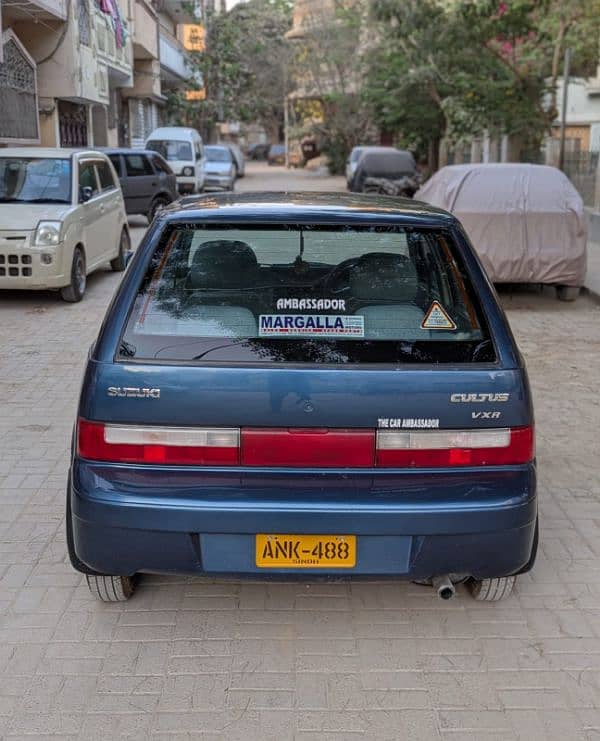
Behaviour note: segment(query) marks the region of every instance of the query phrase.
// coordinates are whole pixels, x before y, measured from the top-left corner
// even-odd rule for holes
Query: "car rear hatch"
[[[187,227],[168,231],[148,263],[112,360],[89,360],[80,406],[78,457],[74,481],[101,499],[118,495],[132,508],[149,502],[179,504],[165,524],[157,514],[152,526],[197,529],[204,533],[323,532],[401,535],[418,532],[469,532],[473,527],[464,512],[505,506],[507,515],[499,514],[494,527],[511,527],[511,511],[532,497],[533,428],[529,391],[506,325],[484,278],[477,278],[491,308],[485,312],[466,263],[450,231],[390,229],[213,228]],[[427,509],[440,513],[435,527],[423,516]]]

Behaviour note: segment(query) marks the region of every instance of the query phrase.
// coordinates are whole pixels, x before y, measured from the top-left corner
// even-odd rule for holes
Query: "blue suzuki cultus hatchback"
[[[133,592],[135,574],[149,572],[286,578],[337,577],[404,578],[433,584],[441,598],[452,597],[455,583],[466,580],[477,600],[497,600],[510,594],[516,575],[532,568],[537,546],[537,516],[532,405],[525,368],[495,294],[458,222],[449,214],[415,202],[352,195],[260,194],[207,197],[164,211],[149,230],[110,307],[87,364],[74,435],[67,503],[67,539],[72,566],[86,574],[91,591],[103,601],[126,600]]]

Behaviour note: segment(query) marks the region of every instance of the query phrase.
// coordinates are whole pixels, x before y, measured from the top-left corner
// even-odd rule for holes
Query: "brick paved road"
[[[63,512],[69,439],[84,358],[119,276],[104,271],[91,279],[87,298],[79,305],[65,305],[50,294],[5,294],[0,301],[0,737],[107,739],[119,738],[292,739],[510,739],[600,739],[600,504],[597,383],[600,354],[600,308],[584,297],[572,305],[558,303],[550,293],[505,294],[502,299],[529,365],[537,409],[541,507],[541,553],[534,573],[521,579],[515,596],[500,605],[476,605],[462,589],[450,604],[436,600],[430,589],[407,584],[276,584],[220,582],[195,578],[145,577],[135,598],[124,606],[101,605],[91,599],[81,579],[66,563]],[[338,187],[336,182],[262,168],[270,187]],[[239,184],[249,190],[265,182],[258,173]]]

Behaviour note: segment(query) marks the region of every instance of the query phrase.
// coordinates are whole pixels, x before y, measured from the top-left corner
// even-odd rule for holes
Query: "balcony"
[[[190,72],[186,66],[185,55],[185,51],[179,42],[173,37],[168,36],[162,28],[159,37],[159,54],[162,77],[166,83],[177,83],[190,77]]]
[[[133,45],[134,59],[139,60],[143,59],[146,60],[157,59],[159,54],[157,32],[157,16],[156,11],[152,5],[148,0],[136,0],[134,8],[134,22]]]
[[[114,81],[119,86],[129,86],[133,83],[132,66],[132,50],[130,37],[123,46],[118,47],[114,30],[109,16],[96,9],[94,13],[94,20],[96,36],[97,60],[106,67],[108,78]]]
[[[67,18],[67,4],[66,0],[2,0],[2,14],[5,22],[16,23],[23,21],[30,23],[36,23],[42,21],[65,21]]]

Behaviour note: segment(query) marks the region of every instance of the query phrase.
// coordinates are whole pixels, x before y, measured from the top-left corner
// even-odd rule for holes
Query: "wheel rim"
[[[76,257],[75,264],[75,282],[77,289],[80,294],[84,293],[86,285],[86,281],[85,266],[83,257],[81,253],[79,252]]]

